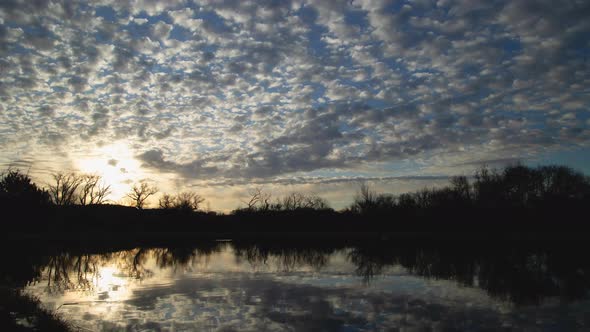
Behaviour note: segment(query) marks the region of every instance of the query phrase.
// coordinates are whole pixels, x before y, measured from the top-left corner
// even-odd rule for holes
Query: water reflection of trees
[[[337,248],[329,246],[310,246],[307,244],[300,244],[300,245],[280,243],[254,243],[234,242],[232,245],[237,261],[245,260],[254,266],[263,265],[268,265],[271,259],[278,269],[286,272],[291,271],[304,266],[309,266],[317,270],[321,269],[328,263],[330,255],[334,253]]]
[[[153,275],[151,268],[150,261],[159,269],[191,269],[201,264],[207,264],[213,255],[221,252],[229,246],[233,249],[236,260],[245,260],[253,266],[270,264],[275,268],[281,271],[292,271],[303,266],[308,266],[318,270],[327,264],[330,256],[336,249],[332,247],[321,247],[287,246],[276,244],[263,245],[250,243],[203,242],[197,245],[172,247],[140,248],[118,251],[110,251],[90,253],[83,253],[78,250],[68,251],[59,251],[46,256],[35,257],[31,252],[27,252],[27,263],[19,267],[15,264],[9,264],[16,268],[6,272],[14,278],[24,280],[14,286],[21,287],[29,283],[35,283],[44,282],[48,292],[77,291],[93,292],[101,277],[101,268],[114,265],[121,274],[138,279],[147,278]],[[31,259],[40,260],[35,264]],[[20,270],[22,275],[18,276]]]
[[[100,276],[99,269],[100,264],[104,259],[99,255],[87,255],[89,254],[74,255],[67,253],[62,254],[51,257],[45,269],[45,273],[47,276],[47,290],[50,292],[57,292],[65,290],[71,290],[92,291],[96,282]]]
[[[207,262],[212,255],[221,251],[224,244],[213,242],[208,242],[193,246],[166,247],[156,248],[139,248],[117,251],[111,251],[111,249],[99,250],[92,253],[86,253],[78,249],[69,251],[58,251],[45,255],[38,255],[29,250],[18,251],[13,255],[8,255],[5,250],[2,256],[8,269],[2,269],[0,275],[5,284],[11,287],[20,288],[32,283],[46,283],[47,292],[80,291],[89,292],[94,291],[101,277],[101,268],[108,266],[113,266],[122,274],[131,278],[142,279],[153,275],[149,262],[153,261],[156,267],[161,269],[168,268],[175,270],[179,268],[191,267],[198,262]]]
[[[156,259],[159,268],[182,268],[195,265],[197,263],[207,263],[212,255],[220,252],[226,244],[215,242],[204,242],[195,247],[196,246],[186,246],[162,248],[153,249],[152,254]]]
[[[198,268],[202,263],[206,264],[225,249],[232,249],[236,260],[248,262],[253,268],[263,265],[282,271],[292,271],[306,267],[318,270],[325,268],[333,254],[345,249],[348,259],[355,267],[356,273],[369,283],[393,266],[402,266],[412,274],[428,278],[451,280],[461,285],[481,288],[494,297],[518,304],[538,303],[547,297],[555,297],[565,301],[575,300],[587,296],[590,286],[590,264],[581,254],[586,248],[560,244],[517,245],[479,244],[474,241],[454,243],[446,242],[437,244],[395,243],[379,242],[350,244],[332,243],[241,242],[228,243],[210,242],[175,247],[139,248],[118,251],[111,249],[89,253],[82,250],[60,251],[41,255],[28,251],[4,250],[0,257],[8,268],[0,269],[0,276],[7,286],[20,288],[29,283],[46,282],[48,291],[59,292],[66,290],[93,291],[100,279],[101,267],[114,266],[123,274],[132,278],[147,278],[153,274],[152,268],[189,269]]]
[[[424,277],[456,281],[460,285],[481,288],[494,297],[517,304],[536,304],[549,297],[556,297],[562,300],[568,301],[587,297],[590,286],[590,263],[578,255],[580,249],[555,247],[543,248],[527,248],[519,246],[479,245],[471,243],[440,246],[372,246],[356,247],[349,252],[349,259],[357,268],[357,273],[368,281],[382,273],[385,268],[396,265],[404,267],[412,274]]]

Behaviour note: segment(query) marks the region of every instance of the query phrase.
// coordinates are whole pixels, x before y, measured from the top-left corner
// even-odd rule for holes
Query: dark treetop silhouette
[[[0,204],[4,212],[25,217],[23,223],[7,222],[4,226],[6,230],[66,232],[100,231],[105,232],[196,232],[231,233],[292,232],[374,232],[419,231],[423,232],[458,231],[508,232],[517,231],[572,231],[585,226],[579,216],[587,215],[590,199],[590,179],[582,174],[564,166],[542,166],[534,168],[518,165],[500,170],[481,168],[471,178],[460,176],[452,178],[449,186],[398,195],[376,193],[366,184],[361,185],[353,203],[342,211],[335,211],[319,196],[300,193],[292,193],[284,197],[273,198],[271,194],[256,188],[244,202],[246,207],[236,209],[227,215],[201,211],[205,198],[194,192],[184,192],[177,194],[163,194],[157,209],[144,209],[146,199],[157,192],[156,188],[146,183],[135,184],[128,195],[137,209],[116,205],[104,204],[110,188],[97,177],[58,173],[54,176],[55,182],[48,191],[38,188],[27,175],[15,170],[7,170],[0,179]]]

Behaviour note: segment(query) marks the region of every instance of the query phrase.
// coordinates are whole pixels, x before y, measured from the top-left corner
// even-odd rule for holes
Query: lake
[[[38,297],[44,307],[54,310],[80,330],[175,331],[414,331],[494,331],[499,330],[568,331],[590,329],[590,303],[588,295],[590,284],[590,265],[582,249],[576,246],[535,244],[529,245],[482,244],[477,242],[428,244],[379,242],[363,243],[313,243],[289,242],[207,241],[202,243],[169,247],[145,247],[125,249],[96,249],[58,250],[42,255],[29,255],[18,262],[29,278],[23,287],[25,293]]]

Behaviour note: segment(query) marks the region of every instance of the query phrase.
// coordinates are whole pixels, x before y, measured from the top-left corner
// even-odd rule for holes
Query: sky
[[[337,209],[349,204],[360,181],[368,181],[377,191],[396,193],[444,184],[450,175],[470,175],[481,165],[498,166],[519,162],[530,165],[563,163],[590,175],[590,2],[583,0],[515,0],[299,1],[179,0],[31,1],[4,0],[0,2],[0,166],[24,169],[41,185],[49,183],[51,174],[61,170],[100,174],[112,187],[111,200],[119,203],[134,182],[149,181],[163,192],[196,191],[206,197],[210,210],[228,211],[241,205],[252,188],[259,187],[278,195],[297,190],[322,195]]]

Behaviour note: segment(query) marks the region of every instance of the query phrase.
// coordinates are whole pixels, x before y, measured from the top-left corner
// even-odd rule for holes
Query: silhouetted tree
[[[398,196],[397,201],[397,206],[402,210],[406,212],[409,211],[414,210],[418,208],[418,204],[415,199],[413,194],[409,193],[405,193]]]
[[[558,211],[576,214],[582,211],[585,202],[590,203],[590,180],[582,174],[567,167],[559,166],[546,166],[533,168],[518,164],[504,168],[500,171],[484,166],[476,171],[472,183],[464,176],[451,177],[450,186],[430,189],[426,188],[416,192],[402,194],[396,198],[390,195],[377,194],[365,184],[361,185],[348,211],[358,214],[385,218],[397,213],[404,217],[435,218],[444,216],[451,220],[460,222],[471,220],[475,217],[509,216],[513,218],[530,221],[534,213],[542,213],[533,218],[546,218],[547,214],[539,211],[551,212]],[[476,210],[482,208],[487,210],[482,214]]]
[[[263,213],[268,216],[276,215],[278,213],[284,216],[289,216],[284,212],[291,212],[298,211],[298,216],[301,213],[309,213],[333,211],[326,200],[314,194],[308,194],[297,192],[293,192],[283,197],[278,197],[271,203],[271,194],[265,192],[258,188],[254,188],[250,193],[250,197],[248,201],[243,201],[247,207],[237,209],[232,212],[233,214],[248,213]]]
[[[364,214],[370,213],[373,214],[387,213],[396,206],[396,201],[394,196],[389,194],[378,194],[373,190],[366,183],[362,183],[359,188],[352,204],[349,209],[351,211],[355,213]]]
[[[188,211],[195,211],[199,210],[200,205],[206,200],[201,196],[194,192],[186,191],[188,192],[182,192],[176,195],[176,198],[174,203],[174,207],[181,210]]]
[[[356,212],[362,214],[375,209],[377,205],[377,194],[371,189],[367,183],[361,183],[353,202],[351,209]]]
[[[0,175],[0,200],[8,206],[15,204],[22,206],[35,207],[48,205],[51,201],[48,192],[39,188],[34,184],[29,176],[20,172],[19,170],[10,170],[10,169]]]
[[[584,198],[588,198],[590,194],[590,177],[586,177],[581,173],[575,171],[569,167],[561,166],[543,166],[538,168],[538,172],[541,174],[542,182],[541,187],[543,197],[547,198],[551,197],[554,198],[558,197],[567,198],[575,198],[579,199]]]
[[[76,195],[78,188],[83,182],[84,178],[74,173],[65,173],[59,172],[52,175],[55,183],[49,185],[49,191],[52,201],[57,205],[72,205],[76,203],[77,199]]]
[[[502,176],[497,170],[487,168],[485,166],[475,172],[475,179],[473,185],[474,195],[477,202],[480,206],[491,207],[497,207],[498,204],[502,204],[506,197],[503,191]]]
[[[325,209],[329,208],[327,201],[320,197],[312,194],[308,195],[301,193],[297,192],[293,192],[284,197],[281,201],[281,209],[289,211],[300,209],[313,209],[318,210]]]
[[[176,194],[178,195],[163,194],[159,201],[159,207],[162,209],[174,209],[186,211],[198,211],[205,200],[205,198],[198,194],[190,191],[187,191]]]
[[[162,195],[162,196],[159,200],[159,208],[164,209],[172,209],[174,206],[174,197],[171,195],[166,193]]]
[[[525,207],[532,200],[538,197],[541,193],[542,179],[538,171],[522,165],[517,165],[505,168],[502,174],[502,182],[503,186],[502,190],[505,196],[504,199],[511,205],[517,207]]]
[[[80,191],[78,199],[80,204],[83,205],[101,204],[105,202],[106,198],[110,193],[110,185],[106,185],[101,182],[101,177],[98,175],[82,175],[82,182],[80,186]]]
[[[139,209],[143,209],[146,199],[158,192],[158,190],[156,187],[152,186],[145,182],[141,182],[138,186],[136,183],[133,187],[131,192],[125,195],[132,200],[135,207]]]
[[[246,202],[246,209],[250,211],[268,211],[271,206],[271,194],[263,191],[262,188],[257,187],[249,192],[250,196],[249,200]]]
[[[471,198],[471,186],[466,176],[456,176],[451,178],[450,183],[451,181],[451,187],[460,199],[466,200],[470,200]]]

